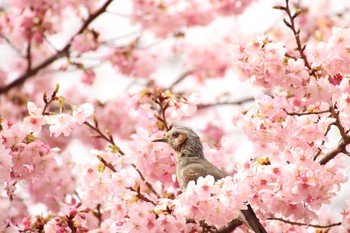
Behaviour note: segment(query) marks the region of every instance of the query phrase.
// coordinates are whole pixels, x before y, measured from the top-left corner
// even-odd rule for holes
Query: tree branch
[[[329,109],[321,111],[315,112],[304,112],[300,113],[296,112],[287,112],[287,110],[283,109],[286,113],[287,115],[294,116],[301,116],[310,115],[321,114],[328,113],[332,110]]]
[[[340,153],[347,153],[346,148],[347,145],[350,144],[350,135],[348,135],[345,129],[341,123],[338,113],[336,112],[335,111],[334,107],[331,107],[330,110],[332,115],[335,119],[334,125],[338,128],[342,138],[336,147],[327,152],[324,156],[319,162],[322,165],[324,165],[334,158],[337,155]]]
[[[27,66],[27,71],[25,72],[29,72],[31,69],[32,65],[31,50],[31,35],[28,39],[28,42],[26,54]]]
[[[184,80],[188,75],[192,74],[193,71],[186,71],[180,75],[168,88],[170,90],[171,90],[178,84]]]
[[[253,102],[255,100],[254,97],[248,97],[248,98],[237,101],[228,101],[212,103],[202,104],[197,105],[198,110],[199,109],[202,109],[211,107],[227,105],[242,105],[249,102]]]
[[[289,23],[286,19],[283,19],[283,21],[287,27],[291,29],[294,35],[297,47],[296,49],[299,53],[302,60],[303,59],[305,65],[311,74],[315,74],[314,73],[305,53],[304,52],[306,45],[302,45],[300,37],[300,28],[297,29],[294,21],[297,16],[301,14],[301,9],[297,9],[297,10],[293,15],[291,12],[289,4],[289,0],[285,0],[286,4],[286,6],[276,6],[273,8],[280,10],[285,11],[289,19]]]
[[[115,142],[112,135],[107,131],[107,135],[103,134],[99,127],[98,122],[96,118],[94,118],[94,122],[95,126],[91,125],[88,121],[83,123],[88,126],[91,129],[98,133],[98,135],[94,137],[102,138],[112,145],[112,149],[121,155],[124,156],[125,154]],[[136,170],[142,180],[145,184],[150,190],[152,192],[159,198],[160,196],[153,187],[145,178],[141,172],[136,166],[136,165],[132,163],[132,167]],[[103,157],[98,155],[97,158],[107,167],[111,170],[111,171],[116,172],[116,170],[110,162],[106,161]]]
[[[336,125],[339,130],[340,133],[342,138],[345,141],[343,142],[349,143],[350,141],[349,136],[347,135],[343,126],[341,123],[338,113],[336,113],[334,107],[330,107],[330,111],[332,115],[335,119],[336,120],[334,124]]]
[[[229,233],[234,231],[235,229],[243,224],[240,220],[236,219],[235,219],[231,221],[228,225],[221,228],[217,230],[217,233]]]
[[[322,165],[324,165],[334,158],[336,158],[334,157],[340,153],[344,153],[346,152],[346,148],[347,144],[342,139],[335,148],[334,148],[326,153],[319,162]]]
[[[55,54],[48,58],[40,64],[37,66],[27,71],[16,79],[8,84],[1,87],[0,88],[0,95],[8,92],[12,88],[22,84],[28,79],[32,77],[37,74],[40,70],[48,66],[58,59],[67,54],[71,46],[71,42],[73,41],[74,37],[84,32],[90,24],[93,21],[100,15],[104,12],[105,12],[107,8],[113,1],[114,0],[107,0],[103,5],[103,6],[94,13],[89,16],[83,24],[78,31],[61,50],[58,50]]]
[[[150,203],[154,205],[155,207],[156,205],[157,204],[145,196],[140,192],[140,188],[139,187],[136,189],[132,187],[128,187],[126,188],[132,191],[137,193],[137,197],[142,200]]]
[[[267,218],[267,220],[271,220],[280,221],[288,224],[301,226],[305,226],[317,228],[328,228],[336,226],[339,226],[343,223],[339,222],[326,225],[310,224],[305,223],[295,222],[288,220],[280,218]]]

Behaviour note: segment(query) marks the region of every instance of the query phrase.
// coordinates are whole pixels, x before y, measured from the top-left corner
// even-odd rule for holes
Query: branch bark
[[[328,228],[336,226],[339,226],[343,223],[339,222],[326,225],[310,224],[305,223],[295,222],[288,220],[280,218],[267,218],[267,220],[274,220],[283,222],[288,224],[301,226],[305,226],[317,228]]]
[[[55,61],[64,56],[68,53],[71,46],[71,42],[73,41],[74,37],[84,32],[90,24],[93,21],[100,15],[104,12],[105,12],[107,8],[113,1],[114,0],[109,0],[104,3],[102,7],[98,9],[95,13],[91,14],[84,22],[78,31],[61,50],[58,50],[55,54],[51,56],[41,63],[35,67],[31,69],[29,69],[23,74],[13,81],[8,84],[1,87],[0,88],[0,95],[6,93],[13,88],[22,84],[28,79],[32,77],[37,74],[40,70],[48,66],[54,62]]]
[[[220,106],[229,105],[241,105],[249,102],[253,102],[255,100],[254,97],[249,97],[244,99],[236,101],[228,101],[212,103],[202,104],[197,105],[198,110],[199,109],[202,109],[210,107]]]

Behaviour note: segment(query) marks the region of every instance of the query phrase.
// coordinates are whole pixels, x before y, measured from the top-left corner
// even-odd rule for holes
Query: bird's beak
[[[163,137],[165,138],[160,138],[152,140],[152,142],[163,142],[167,143],[168,142],[167,138]]]

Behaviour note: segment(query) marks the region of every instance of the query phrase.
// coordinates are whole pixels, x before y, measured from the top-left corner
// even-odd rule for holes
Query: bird
[[[215,166],[206,159],[203,152],[203,146],[199,136],[191,128],[183,126],[176,126],[169,130],[164,137],[155,139],[151,142],[164,142],[170,145],[176,152],[176,177],[181,189],[184,191],[191,180],[196,182],[199,177],[205,177],[209,175],[213,176],[216,181],[227,176],[224,172]],[[260,222],[250,205],[246,202],[247,210],[242,210],[237,224],[237,218],[230,223],[234,230],[234,228],[243,223],[245,224],[256,233],[267,233],[267,232]]]

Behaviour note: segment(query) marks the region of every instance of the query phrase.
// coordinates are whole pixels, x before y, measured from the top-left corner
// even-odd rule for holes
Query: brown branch
[[[112,166],[111,162],[107,162],[102,156],[98,155],[96,157],[103,163],[105,167],[108,167],[111,171],[116,172],[117,172],[113,165]]]
[[[338,128],[342,138],[336,147],[335,147],[326,153],[322,159],[318,162],[322,165],[324,165],[334,158],[335,158],[335,156],[341,153],[343,153],[347,154],[346,146],[349,144],[350,144],[350,135],[348,135],[345,129],[341,123],[338,113],[336,112],[335,111],[334,107],[331,107],[330,110],[332,115],[335,119],[334,125]]]
[[[339,116],[339,114],[335,112],[335,111],[334,107],[330,107],[330,111],[332,115],[335,119],[336,120],[334,124],[336,125],[339,130],[340,133],[343,140],[347,143],[349,143],[350,141],[350,139],[341,123]]]
[[[58,50],[55,54],[48,58],[37,66],[27,71],[16,79],[10,83],[1,87],[0,88],[0,95],[8,92],[12,88],[22,84],[28,79],[32,77],[37,74],[40,70],[48,66],[58,59],[67,54],[71,46],[71,42],[73,41],[74,37],[84,32],[90,24],[93,21],[100,15],[104,12],[105,12],[107,8],[113,1],[114,0],[107,0],[102,6],[102,7],[88,17],[84,22],[78,31],[61,50]]]
[[[66,223],[67,221],[68,226],[72,233],[76,233],[77,231],[77,227],[75,225],[73,220],[75,216],[67,215],[66,216],[66,221],[67,219]]]
[[[112,135],[107,131],[107,135],[106,135],[100,130],[97,119],[95,118],[94,117],[94,122],[95,126],[91,125],[88,121],[83,123],[88,126],[91,129],[98,133],[97,138],[102,138],[108,142],[112,145],[112,151],[113,149],[116,151],[121,155],[124,156],[125,154],[116,144],[114,140]],[[132,165],[139,175],[142,180],[149,189],[159,198],[160,196],[153,187],[145,178],[141,172],[136,166],[136,165],[132,163],[131,165]],[[107,167],[114,172],[118,172],[116,170],[111,163],[106,161],[102,156],[98,155],[97,154],[97,158]]]
[[[231,221],[228,225],[221,228],[217,230],[217,233],[229,233],[234,231],[235,229],[243,224],[240,220],[236,219],[235,219]]]
[[[153,102],[159,106],[159,115],[158,117],[155,113],[155,116],[163,125],[166,131],[169,131],[171,128],[172,127],[168,125],[166,117],[166,111],[169,106],[169,102],[170,96],[168,95],[172,95],[170,91],[171,90],[165,90],[167,91],[163,92],[159,89],[157,91],[157,95],[155,96],[152,94],[151,93],[151,98]],[[165,101],[165,105],[164,103]]]
[[[345,153],[347,152],[346,149],[347,144],[342,140],[341,140],[336,147],[326,153],[319,162],[322,165],[324,165],[334,158],[336,158],[334,157],[340,153]]]
[[[101,204],[97,204],[96,209],[97,210],[92,212],[94,216],[98,219],[98,225],[100,228],[102,221],[102,217],[101,208]]]
[[[339,226],[343,223],[339,222],[326,225],[311,224],[305,223],[295,222],[291,221],[281,218],[267,218],[267,220],[271,220],[280,221],[288,224],[301,226],[305,226],[317,228],[328,228],[336,226]]]
[[[57,100],[58,100],[57,96],[56,96],[59,90],[59,84],[56,84],[56,85],[55,89],[51,95],[51,98],[48,102],[47,97],[46,90],[43,94],[43,100],[45,104],[41,114],[43,115],[47,115],[50,113],[46,113],[47,108],[49,107],[51,103]]]
[[[320,148],[318,148],[316,153],[313,159],[315,161],[322,151]],[[326,132],[325,131],[324,136],[327,136],[328,132],[330,131],[331,127],[333,124],[329,124],[327,127]],[[324,145],[326,141],[324,139],[321,144],[322,147]]]
[[[141,178],[142,180],[143,181],[144,181],[147,187],[159,198],[160,198],[160,196],[149,182],[148,181],[147,182],[145,178],[141,172],[136,166],[135,164],[131,164],[137,172]]]
[[[31,50],[31,35],[28,39],[27,51],[26,51],[27,67],[27,71],[25,72],[29,72],[31,70],[32,66]]]
[[[300,113],[296,112],[288,112],[287,110],[283,109],[286,113],[287,115],[294,116],[300,116],[311,115],[320,114],[329,113],[331,110],[330,109],[316,112],[304,112]]]
[[[192,74],[193,71],[186,71],[180,75],[168,88],[170,90],[172,90],[175,86],[181,82],[187,77],[191,74]]]
[[[116,145],[112,136],[110,135],[106,135],[103,133],[101,131],[96,122],[96,119],[95,121],[95,126],[91,125],[89,122],[85,121],[84,124],[88,126],[91,129],[98,133],[98,138],[102,138],[111,144],[111,145],[116,146]],[[118,148],[118,152],[122,155],[125,155],[124,152],[119,149]]]
[[[0,33],[0,38],[3,38],[11,48],[15,50],[18,55],[22,56],[22,54],[20,50],[13,44],[9,38],[4,35],[5,34]]]
[[[137,196],[140,199],[144,201],[148,202],[154,205],[155,207],[156,205],[156,203],[151,200],[144,195],[140,192],[140,188],[138,186],[138,189],[136,189],[132,187],[128,187],[126,188],[132,191],[137,193],[136,197]]]
[[[198,110],[199,109],[202,109],[210,107],[220,106],[229,105],[242,105],[246,103],[251,102],[255,100],[254,97],[248,97],[248,98],[236,101],[228,101],[212,103],[202,104],[197,105]]]
[[[299,52],[300,56],[303,60],[305,65],[308,69],[311,75],[312,74],[314,73],[305,53],[304,52],[306,45],[302,45],[300,37],[300,28],[297,29],[295,23],[295,18],[301,13],[301,9],[297,9],[297,10],[293,15],[291,12],[289,4],[289,0],[285,0],[286,4],[286,6],[284,7],[280,6],[276,6],[273,8],[285,11],[287,14],[289,19],[289,23],[286,19],[283,19],[283,21],[287,27],[291,29],[294,35],[297,47],[296,50]]]

